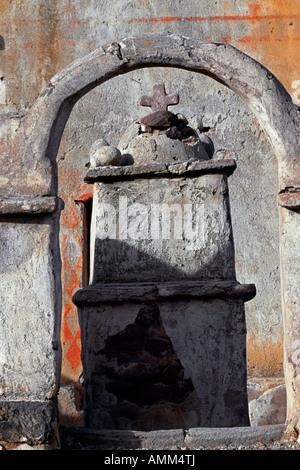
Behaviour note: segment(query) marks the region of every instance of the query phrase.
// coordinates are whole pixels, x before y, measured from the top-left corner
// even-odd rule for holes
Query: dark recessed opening
[[[5,40],[3,36],[1,34],[0,36],[0,50],[5,50]]]
[[[85,212],[85,224],[84,245],[84,249],[85,253],[84,256],[86,265],[85,266],[86,278],[86,282],[87,286],[89,282],[90,264],[90,228],[91,224],[92,212],[93,199],[92,198],[84,202]]]

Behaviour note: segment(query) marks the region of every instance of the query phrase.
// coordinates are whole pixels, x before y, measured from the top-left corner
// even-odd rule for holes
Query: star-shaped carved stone
[[[150,107],[153,112],[162,111],[167,111],[169,105],[175,105],[179,103],[179,95],[176,93],[169,95],[166,94],[164,84],[156,84],[153,86],[152,95],[150,96],[142,96],[140,100],[140,105],[143,106]]]

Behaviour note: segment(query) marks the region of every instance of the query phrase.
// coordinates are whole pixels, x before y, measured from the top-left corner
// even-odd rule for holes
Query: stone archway
[[[15,143],[18,149],[20,165],[26,165],[27,171],[22,180],[12,180],[4,189],[6,196],[10,198],[17,193],[24,199],[34,196],[53,198],[57,198],[57,174],[56,157],[64,128],[75,103],[84,95],[94,88],[116,76],[140,68],[157,66],[180,68],[208,75],[236,92],[255,115],[269,138],[278,160],[279,192],[279,206],[282,289],[282,305],[284,324],[285,348],[285,368],[288,402],[287,422],[299,424],[300,401],[299,320],[299,297],[297,277],[300,258],[299,217],[300,200],[299,141],[298,132],[299,110],[278,80],[260,64],[228,44],[206,42],[169,33],[157,33],[124,39],[118,43],[107,43],[82,59],[75,61],[52,78],[49,86],[32,107],[24,118]],[[54,300],[53,315],[53,323],[58,322],[59,308]],[[53,234],[58,232],[57,219],[52,218]],[[57,265],[53,262],[52,275],[55,283]],[[56,287],[56,297],[61,296]],[[60,248],[56,245],[57,253]]]
[[[62,132],[74,105],[81,97],[102,83],[116,76],[140,68],[157,66],[181,68],[208,75],[237,93],[255,115],[268,136],[278,159],[279,169],[279,191],[284,192],[286,188],[295,187],[295,177],[297,173],[298,143],[296,130],[298,115],[298,107],[294,105],[289,95],[278,80],[270,72],[257,62],[228,44],[206,42],[191,38],[186,38],[169,33],[153,33],[103,45],[82,59],[75,61],[52,78],[50,85],[38,99],[31,109],[27,117],[27,127],[31,135],[28,144],[34,151],[36,164],[40,167],[39,172],[43,178],[47,194],[55,192],[54,175],[49,174],[50,163],[55,169],[55,160]],[[39,132],[43,125],[43,133]]]

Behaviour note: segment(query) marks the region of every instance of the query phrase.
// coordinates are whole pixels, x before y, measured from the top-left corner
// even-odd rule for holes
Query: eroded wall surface
[[[132,120],[143,116],[147,111],[139,106],[140,95],[150,94],[154,83],[164,82],[168,93],[179,92],[181,102],[171,110],[181,112],[192,122],[198,121],[214,141],[216,158],[236,158],[237,170],[230,179],[230,194],[236,255],[237,279],[241,282],[256,283],[257,297],[247,304],[248,356],[249,375],[282,376],[282,329],[279,266],[279,254],[277,202],[277,161],[268,141],[258,122],[238,96],[210,78],[186,71],[164,68],[137,70],[113,79],[89,93],[76,104],[63,135],[58,158],[59,172],[59,194],[66,204],[61,216],[61,233],[63,300],[61,337],[63,350],[62,384],[77,383],[82,372],[80,334],[76,308],[71,301],[73,289],[87,283],[86,232],[86,203],[92,196],[91,188],[83,183],[82,175],[89,160],[89,149],[96,137],[104,137],[111,145],[117,145],[122,135]],[[30,1],[0,1],[0,113],[10,113],[30,107],[46,87],[51,77],[62,68],[106,42],[147,32],[169,31],[191,37],[229,43],[248,54],[268,68],[282,82],[296,103],[300,103],[300,74],[299,65],[300,14],[298,1],[198,1],[183,2],[176,0],[165,2],[154,0],[138,2],[119,0],[112,3],[94,0]]]

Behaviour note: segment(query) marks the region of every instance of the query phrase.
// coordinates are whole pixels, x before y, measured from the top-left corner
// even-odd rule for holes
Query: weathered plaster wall
[[[65,130],[59,153],[59,194],[66,203],[61,218],[61,242],[63,262],[63,305],[62,328],[63,361],[62,378],[64,383],[77,381],[82,369],[80,359],[80,335],[76,309],[71,300],[72,290],[85,282],[85,259],[82,253],[84,230],[84,202],[92,195],[89,186],[83,184],[82,173],[88,160],[88,149],[96,137],[104,137],[115,146],[131,119],[142,116],[145,112],[139,105],[140,95],[150,92],[154,83],[164,81],[168,92],[179,92],[181,99],[176,109],[192,119],[200,118],[214,140],[217,156],[221,158],[236,158],[238,167],[230,182],[230,190],[236,253],[237,278],[241,282],[254,282],[257,287],[257,297],[247,305],[248,351],[249,369],[270,375],[282,371],[282,328],[279,277],[277,198],[277,162],[264,133],[254,117],[235,94],[211,79],[188,72],[158,68],[132,72],[123,77],[115,78],[88,94],[77,103]],[[19,0],[0,1],[0,112],[5,113],[28,108],[46,87],[51,77],[63,67],[107,41],[146,32],[171,31],[187,36],[230,43],[259,61],[273,72],[297,102],[299,98],[300,80],[299,61],[300,15],[297,1],[223,1],[183,2],[176,0],[164,3],[154,0],[139,2],[120,0],[112,4],[102,1],[49,1],[41,0],[25,3]]]
[[[52,314],[54,305],[58,302],[53,294],[58,290],[53,285],[52,272],[52,250],[55,242],[53,238],[53,229],[51,225],[51,216],[40,218],[33,214],[26,217],[1,217],[0,253],[1,259],[0,277],[1,289],[0,297],[1,301],[1,321],[0,344],[1,350],[0,373],[0,399],[25,400],[29,398],[39,400],[53,398],[57,392],[57,382],[56,375],[59,371],[60,364],[56,365],[56,354],[59,344],[53,345],[53,338],[58,327]],[[49,359],[47,366],[42,364],[44,351]],[[37,330],[45,332],[37,341],[35,336]],[[16,373],[20,368],[24,374],[22,382]],[[28,325],[35,325],[35,328],[28,328]]]

